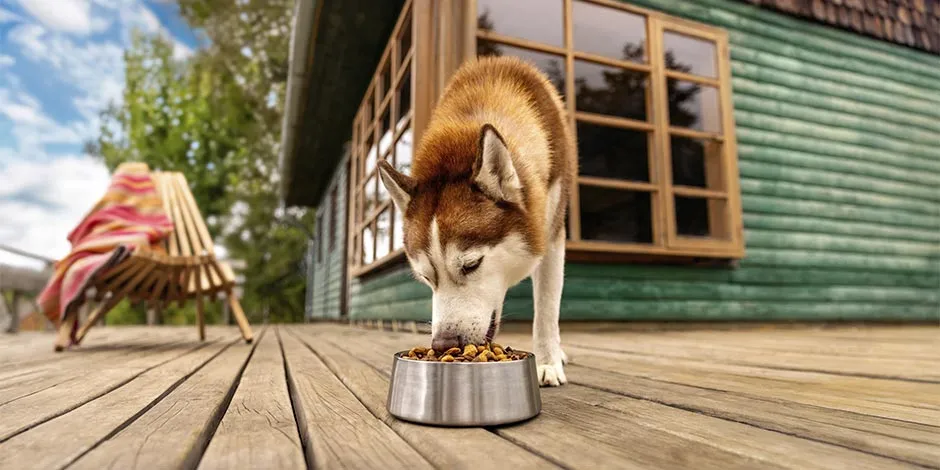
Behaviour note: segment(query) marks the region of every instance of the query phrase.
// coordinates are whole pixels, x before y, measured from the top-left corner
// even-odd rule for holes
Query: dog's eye
[[[483,256],[477,259],[464,264],[461,269],[462,274],[466,276],[467,275],[477,270],[482,262]]]

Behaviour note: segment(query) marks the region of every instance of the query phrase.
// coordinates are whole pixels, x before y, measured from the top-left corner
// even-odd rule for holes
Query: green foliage
[[[280,209],[278,159],[283,102],[287,75],[292,4],[291,0],[179,0],[179,6],[184,19],[210,41],[186,61],[174,61],[171,44],[160,38],[135,34],[132,46],[125,54],[126,86],[122,103],[110,105],[103,113],[99,138],[85,146],[88,153],[100,157],[110,169],[125,161],[144,161],[154,169],[184,172],[215,241],[226,248],[229,258],[245,261],[243,305],[250,321],[299,321],[303,316],[305,277],[302,267],[308,229],[312,226],[312,211]],[[193,323],[193,306],[182,308],[170,307],[163,314],[165,323]],[[143,321],[139,315],[120,311],[107,317],[130,321]],[[222,311],[212,303],[206,303],[207,315],[219,318]]]

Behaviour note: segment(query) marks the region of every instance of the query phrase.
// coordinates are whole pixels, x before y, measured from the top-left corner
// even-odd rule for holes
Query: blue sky
[[[197,37],[179,16],[175,2],[164,0],[0,0],[0,243],[53,258],[64,256],[70,250],[66,235],[107,188],[109,177],[103,165],[82,153],[83,143],[97,135],[99,111],[111,101],[120,101],[124,84],[122,55],[133,29],[166,36],[174,42],[174,56],[186,58],[198,47]],[[30,261],[0,251],[0,263],[32,265]]]

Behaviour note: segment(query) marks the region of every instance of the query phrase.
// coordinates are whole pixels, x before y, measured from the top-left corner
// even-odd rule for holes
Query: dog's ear
[[[414,194],[416,186],[414,179],[396,170],[393,166],[383,159],[378,162],[379,173],[381,181],[389,193],[393,201],[397,208],[402,214],[406,213],[408,205]]]
[[[523,206],[521,182],[515,170],[510,151],[503,138],[491,124],[486,124],[482,127],[479,143],[479,152],[473,166],[473,180],[485,194],[497,201],[504,201]]]

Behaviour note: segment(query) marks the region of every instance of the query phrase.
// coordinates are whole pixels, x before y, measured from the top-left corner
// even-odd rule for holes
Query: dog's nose
[[[432,339],[432,349],[439,352],[445,351],[451,348],[460,347],[458,335],[454,332],[444,331]]]

